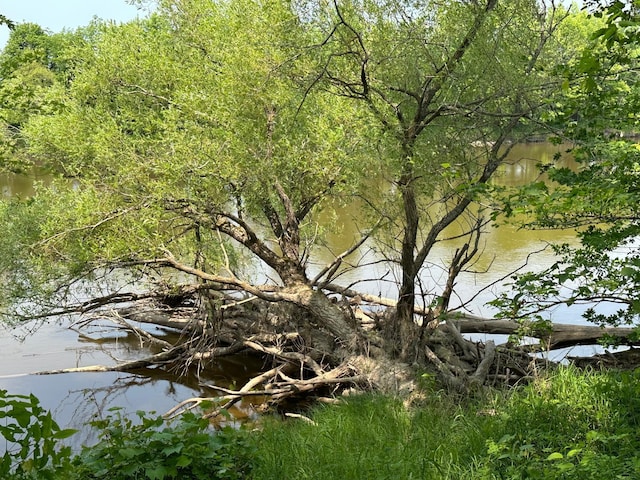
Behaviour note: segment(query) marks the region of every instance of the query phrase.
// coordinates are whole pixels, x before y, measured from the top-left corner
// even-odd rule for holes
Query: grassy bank
[[[41,410],[35,397],[12,396],[0,390],[2,420],[0,430],[7,443],[17,446],[0,458],[0,477],[8,479],[195,479],[313,480],[386,479],[582,479],[640,479],[640,372],[584,372],[565,366],[527,386],[507,392],[483,392],[470,399],[445,394],[426,380],[414,404],[408,409],[400,399],[378,395],[353,396],[337,406],[320,406],[307,413],[311,422],[300,419],[263,418],[259,424],[239,430],[227,429],[212,436],[207,421],[194,414],[187,414],[178,422],[167,427],[161,419],[142,414],[139,423],[116,416],[95,422],[101,433],[99,443],[75,456],[55,443],[72,433],[58,428],[48,412]]]
[[[258,479],[516,479],[601,479],[640,478],[640,373],[584,373],[572,368],[562,368],[553,374],[508,394],[493,394],[474,399],[461,399],[435,391],[427,391],[420,404],[408,410],[398,399],[376,396],[364,396],[351,399],[345,405],[320,407],[310,414],[314,424],[301,421],[268,421],[260,432],[252,434],[252,441],[256,449],[253,457],[251,478]]]

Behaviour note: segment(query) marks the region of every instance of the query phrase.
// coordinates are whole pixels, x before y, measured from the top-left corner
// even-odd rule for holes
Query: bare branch
[[[360,239],[356,242],[348,249],[339,255],[329,264],[322,269],[314,278],[311,282],[312,285],[318,285],[320,279],[326,275],[326,280],[318,286],[323,289],[325,284],[331,281],[333,276],[342,263],[344,259],[359,249],[370,237],[379,226],[383,220],[379,220],[370,231],[362,235]]]

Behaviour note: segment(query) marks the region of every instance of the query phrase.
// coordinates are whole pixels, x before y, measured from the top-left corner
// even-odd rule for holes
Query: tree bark
[[[640,345],[639,341],[628,341],[629,336],[635,331],[631,328],[613,327],[602,328],[597,326],[561,324],[551,324],[551,332],[532,332],[529,336],[539,338],[546,343],[547,348],[554,349],[578,345],[590,345],[597,344],[599,340],[606,336],[616,337],[622,339],[624,344],[631,345]],[[461,333],[503,334],[510,335],[517,333],[522,327],[520,323],[510,320],[498,320],[468,319],[466,320],[454,320],[455,324]]]

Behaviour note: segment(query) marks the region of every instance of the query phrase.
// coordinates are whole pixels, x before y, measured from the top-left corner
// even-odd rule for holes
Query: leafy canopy
[[[300,214],[303,247],[309,246],[318,230],[313,218],[317,204],[329,195],[352,191],[366,165],[360,153],[369,149],[358,134],[363,127],[357,108],[323,91],[307,93],[300,80],[308,77],[312,61],[299,46],[315,43],[314,32],[303,28],[299,17],[286,2],[180,0],[176,2],[159,2],[157,12],[148,19],[120,26],[101,25],[90,41],[73,52],[77,56],[72,81],[62,96],[60,109],[32,116],[22,130],[30,156],[56,174],[50,185],[40,187],[37,197],[27,202],[4,205],[4,218],[15,224],[16,235],[6,239],[8,250],[20,244],[33,245],[20,273],[15,273],[16,263],[4,265],[4,271],[23,282],[27,275],[33,283],[38,276],[63,275],[81,276],[102,266],[129,264],[165,255],[167,251],[188,263],[204,258],[211,270],[229,257],[218,234],[213,231],[216,216],[221,213],[242,222],[249,218],[255,229],[272,228],[286,215],[282,192]],[[28,223],[36,219],[34,228],[19,227],[20,219]],[[52,261],[63,261],[63,266],[51,267]]]
[[[590,42],[583,52],[580,61],[571,66],[558,104],[560,115],[549,122],[561,128],[561,133],[576,142],[572,151],[577,162],[577,169],[544,166],[553,184],[531,184],[513,196],[508,203],[508,209],[533,215],[529,226],[551,228],[577,227],[580,246],[575,249],[567,245],[555,246],[559,261],[543,272],[526,274],[515,279],[515,294],[502,296],[496,303],[507,316],[534,316],[550,307],[562,304],[586,303],[590,305],[584,313],[585,318],[599,324],[636,324],[640,316],[640,252],[637,239],[640,234],[640,217],[637,210],[640,197],[640,150],[635,136],[638,130],[638,87],[637,76],[638,48],[636,32],[640,23],[635,7],[627,9],[622,2],[614,1],[597,13]]]

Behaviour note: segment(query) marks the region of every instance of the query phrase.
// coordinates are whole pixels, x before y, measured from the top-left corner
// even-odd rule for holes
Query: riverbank
[[[398,399],[379,396],[365,396],[351,399],[342,406],[317,408],[309,417],[310,421],[267,422],[259,433],[252,437],[256,447],[251,478],[258,479],[447,479],[601,479],[640,478],[640,440],[637,435],[640,417],[640,370],[633,373],[582,371],[572,367],[561,367],[552,374],[538,378],[528,386],[506,392],[486,391],[474,398],[461,398],[443,393],[430,378],[423,378],[422,393],[409,408]]]
[[[572,367],[560,367],[528,384],[505,391],[483,389],[475,395],[463,397],[444,392],[430,375],[420,377],[418,391],[409,399],[372,394],[352,396],[335,405],[318,406],[293,418],[266,417],[239,430],[229,429],[207,434],[207,422],[193,412],[167,427],[161,420],[142,415],[137,424],[121,418],[116,413],[109,419],[96,422],[101,432],[101,441],[68,462],[60,462],[57,471],[36,478],[112,478],[163,478],[284,480],[313,479],[408,479],[413,478],[483,480],[494,479],[603,479],[640,478],[640,438],[636,435],[640,422],[640,370],[629,372],[582,370]]]

